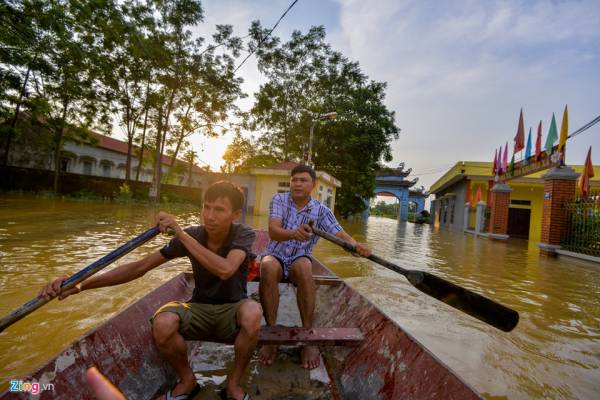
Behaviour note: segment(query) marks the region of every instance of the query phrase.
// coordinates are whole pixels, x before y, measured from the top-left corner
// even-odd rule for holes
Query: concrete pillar
[[[480,234],[483,230],[484,226],[485,216],[486,202],[480,200],[477,204],[476,212],[476,216],[475,235]]]
[[[408,190],[406,189],[407,190],[402,190],[399,197],[398,197],[400,202],[399,209],[399,221],[407,221],[408,217]]]
[[[463,223],[463,231],[464,231],[468,230],[469,226],[470,202],[466,202],[464,206]]]
[[[493,239],[499,239],[503,240],[508,239],[507,228],[508,230],[508,219],[510,200],[510,192],[513,190],[506,184],[497,182],[491,190],[492,204],[490,220],[490,232],[488,236]]]
[[[566,223],[566,211],[563,204],[574,200],[576,195],[576,181],[580,174],[575,172],[572,168],[564,166],[562,167],[555,167],[542,176],[544,180],[544,198],[542,218],[541,240],[539,244],[542,254],[554,254],[556,249],[560,248],[560,244],[565,235]]]

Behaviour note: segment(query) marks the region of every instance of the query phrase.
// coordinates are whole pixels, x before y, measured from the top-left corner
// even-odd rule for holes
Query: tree
[[[3,28],[0,32],[0,136],[3,140],[3,149],[2,165],[7,165],[9,160],[11,144],[18,134],[17,124],[21,118],[21,112],[25,111],[30,115],[35,112],[36,98],[32,93],[32,76],[35,72],[46,70],[47,66],[41,56],[41,50],[48,46],[49,36],[45,34],[45,28],[44,23],[40,24],[34,13],[38,5],[34,2],[27,1],[21,2],[5,1],[0,6],[0,24]],[[26,129],[32,127],[32,123],[27,123]]]
[[[102,55],[101,59],[102,82],[106,88],[108,100],[113,107],[111,111],[115,114],[126,135],[128,144],[125,171],[125,180],[129,181],[131,177],[131,163],[133,152],[133,145],[139,125],[143,124],[142,153],[143,158],[143,147],[148,119],[149,103],[151,92],[151,82],[157,57],[161,55],[159,47],[151,34],[156,28],[156,21],[153,15],[153,10],[149,5],[132,0],[127,0],[122,3],[113,5],[107,14],[107,18],[101,22],[99,28],[102,37],[101,46],[96,50]],[[137,177],[138,176],[142,158],[139,158]]]
[[[153,98],[154,113],[153,117],[156,135],[155,162],[155,175],[151,196],[158,199],[162,172],[161,158],[167,146],[175,144],[174,157],[188,136],[199,131],[209,135],[213,134],[215,124],[226,119],[228,111],[234,108],[233,103],[241,94],[240,88],[241,80],[233,77],[233,57],[238,57],[242,41],[232,35],[233,31],[230,26],[217,25],[217,32],[212,36],[215,43],[202,49],[204,38],[192,39],[192,33],[187,28],[202,22],[203,11],[199,1],[193,0],[161,0],[156,2],[156,14],[160,16],[157,30],[154,34],[160,41],[164,50],[155,78],[156,88]],[[216,54],[215,49],[223,46],[223,54]]]
[[[185,79],[184,89],[177,103],[178,110],[175,114],[175,122],[173,129],[172,141],[175,145],[171,166],[172,168],[185,140],[193,134],[199,132],[203,133],[207,137],[213,137],[226,132],[231,128],[221,125],[227,119],[232,111],[239,111],[233,102],[244,96],[241,89],[242,78],[235,78],[233,73],[234,67],[233,58],[227,54],[215,55],[215,48],[224,45],[227,50],[232,52],[232,56],[238,56],[241,48],[241,42],[238,38],[232,37],[232,27],[228,25],[217,25],[217,33],[213,36],[217,44],[208,47],[200,53],[192,56],[189,72],[183,79]]]
[[[313,27],[305,34],[295,31],[288,42],[281,44],[278,38],[265,39],[267,32],[256,21],[249,30],[254,40],[251,49],[256,49],[259,70],[267,78],[267,82],[260,87],[247,125],[251,129],[263,130],[258,142],[269,146],[271,155],[280,161],[301,160],[308,146],[308,134],[313,120],[321,114],[333,111],[337,112],[336,122],[322,123],[316,126],[313,147],[313,159],[317,168],[335,176],[343,182],[341,189],[337,192],[336,209],[344,216],[364,210],[365,205],[363,199],[372,197],[375,186],[375,173],[381,167],[380,162],[392,160],[390,142],[398,137],[399,131],[394,121],[394,112],[387,109],[384,103],[386,84],[370,80],[361,71],[358,63],[350,61],[325,43],[325,31],[323,27]]]
[[[251,138],[250,139],[244,138],[239,132],[234,138],[231,144],[228,145],[223,156],[224,164],[221,169],[223,173],[229,174],[236,173],[246,173],[250,168],[257,167],[265,167],[278,162],[278,157],[270,153],[268,147],[266,147],[260,142]]]
[[[192,187],[193,183],[192,176],[193,168],[198,165],[196,165],[196,163],[198,159],[198,155],[196,151],[192,150],[188,150],[184,155],[184,161],[188,164],[187,171],[188,172],[187,177],[187,185],[188,187]]]

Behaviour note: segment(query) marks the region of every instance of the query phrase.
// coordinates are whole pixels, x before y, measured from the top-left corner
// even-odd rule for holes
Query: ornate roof
[[[409,170],[404,170],[404,166],[405,166],[404,162],[403,162],[399,164],[398,168],[384,168],[377,172],[377,176],[393,176],[406,177],[412,172],[412,168],[407,169]]]
[[[383,187],[410,187],[414,186],[417,182],[418,181],[418,177],[417,177],[410,181],[402,179],[401,180],[385,179],[382,177],[380,178],[376,178],[376,182],[378,186]],[[387,176],[391,176],[389,175],[384,175]]]

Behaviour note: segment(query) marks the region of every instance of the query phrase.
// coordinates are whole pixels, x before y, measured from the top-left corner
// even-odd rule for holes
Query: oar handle
[[[69,289],[96,273],[105,267],[156,236],[160,232],[158,227],[153,227],[135,238],[129,241],[105,256],[99,259],[63,281],[61,285],[61,289]],[[44,305],[49,301],[39,296],[29,301],[8,315],[0,319],[0,332],[37,309]]]
[[[356,246],[336,236],[326,232],[319,229],[314,226],[314,221],[310,220],[309,224],[311,227],[314,234],[334,243],[345,249],[347,251],[352,253],[356,253]],[[382,258],[376,255],[372,254],[367,257],[365,257],[377,263],[385,266],[401,274],[406,276],[408,271],[405,269],[389,262]]]

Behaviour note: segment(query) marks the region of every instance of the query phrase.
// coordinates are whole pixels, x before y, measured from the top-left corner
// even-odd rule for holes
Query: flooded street
[[[401,276],[367,260],[353,257],[331,243],[320,241],[315,251],[317,258],[374,303],[487,398],[529,399],[533,398],[596,399],[600,390],[600,265],[569,259],[540,257],[536,244],[523,241],[497,242],[462,234],[436,230],[429,226],[372,217],[366,222],[343,223],[344,228],[358,240],[367,242],[376,254],[408,269],[420,269],[431,272],[507,305],[520,313],[520,323],[512,333],[500,332],[419,292]],[[5,315],[36,295],[42,285],[56,276],[72,274],[147,229],[156,210],[152,206],[52,200],[17,196],[0,198],[0,314]],[[80,336],[179,272],[188,269],[188,260],[179,259],[149,273],[141,279],[121,286],[88,291],[62,302],[54,301],[0,333],[0,388],[6,389],[9,380],[19,378],[43,363]],[[193,207],[169,206],[164,209],[178,215],[183,226],[199,223],[199,210]],[[134,259],[160,247],[169,238],[160,236],[124,257],[119,263]],[[268,220],[263,217],[247,220],[255,228],[265,228]]]

